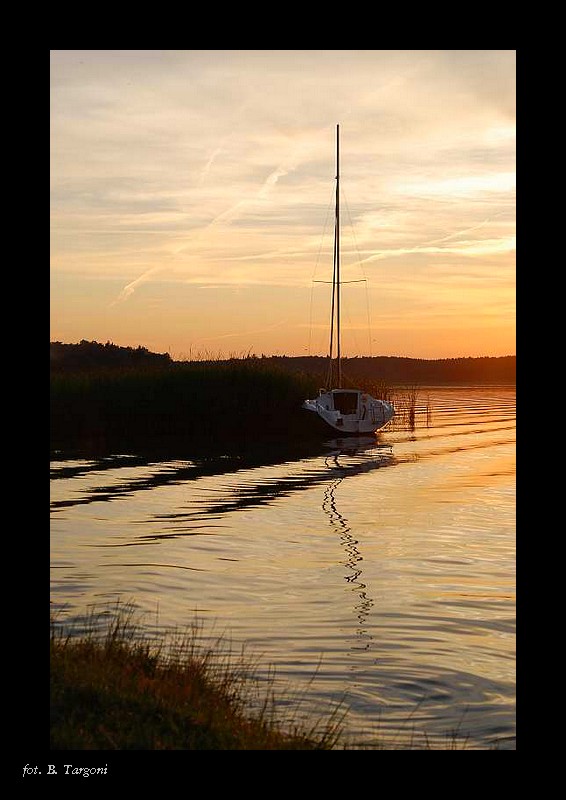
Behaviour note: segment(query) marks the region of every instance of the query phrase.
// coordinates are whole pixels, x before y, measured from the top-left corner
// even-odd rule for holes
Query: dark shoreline
[[[516,355],[497,357],[479,357],[440,359],[422,359],[394,356],[383,356],[344,358],[342,362],[344,374],[355,380],[371,379],[384,381],[390,384],[449,384],[453,383],[490,384],[514,384],[516,379]],[[266,362],[293,372],[323,375],[327,368],[327,357],[298,356],[300,357],[271,356],[264,358]]]
[[[102,369],[164,367],[176,368],[202,364],[221,366],[237,363],[259,363],[265,368],[273,368],[294,374],[308,375],[322,381],[328,372],[328,358],[324,356],[247,355],[229,358],[201,358],[189,361],[174,361],[168,353],[153,353],[142,347],[121,347],[108,342],[104,345],[83,340],[79,344],[50,343],[50,361],[52,372],[81,372]],[[354,380],[376,380],[402,384],[441,384],[448,383],[497,384],[516,383],[516,355],[495,356],[489,356],[424,359],[400,356],[371,356],[343,357],[342,362],[344,374]]]
[[[322,357],[249,356],[224,360],[174,362],[165,354],[152,354],[142,348],[135,349],[83,342],[78,345],[51,344],[50,407],[50,445],[52,450],[116,451],[122,448],[140,450],[161,442],[212,452],[223,449],[228,442],[245,449],[250,443],[270,445],[282,442],[312,443],[321,439],[321,433],[312,425],[311,414],[302,410],[303,400],[317,396],[325,381],[328,361]],[[514,385],[516,358],[511,356],[499,358],[455,359],[435,361],[389,357],[343,359],[344,386],[360,388],[379,398],[392,399],[394,394],[434,386],[465,386]]]

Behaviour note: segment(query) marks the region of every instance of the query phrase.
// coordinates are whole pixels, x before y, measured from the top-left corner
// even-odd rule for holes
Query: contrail
[[[190,238],[192,242],[200,238],[220,223],[235,220],[240,214],[242,209],[249,206],[258,199],[263,199],[277,183],[280,177],[287,174],[291,170],[296,168],[296,163],[292,163],[287,167],[284,162],[270,173],[261,186],[251,198],[241,200],[214,218],[202,229]],[[151,268],[126,286],[122,290],[116,299],[110,303],[111,307],[128,299],[139,285],[147,281],[150,276],[166,268],[165,264]],[[215,156],[222,148],[216,148],[205,168],[209,169]],[[173,253],[172,258],[180,254],[187,246],[182,246]]]
[[[136,279],[124,287],[116,299],[110,303],[110,307],[124,301],[134,292],[138,285],[145,282],[153,274],[163,269],[163,266],[156,266],[148,270]]]
[[[258,199],[266,197],[269,192],[276,184],[279,178],[286,174],[295,167],[285,168],[283,163],[273,171],[268,176],[260,188],[254,195],[247,199],[242,199],[225,211],[220,214],[211,221],[198,235],[202,235],[220,222],[230,221],[236,218],[239,214],[240,210],[252,204]]]
[[[383,259],[391,256],[402,255],[418,252],[442,252],[442,248],[431,248],[432,245],[436,245],[449,240],[457,238],[465,234],[483,227],[493,220],[497,216],[502,214],[497,214],[471,227],[463,229],[447,235],[443,237],[427,241],[411,248],[402,248],[379,252],[367,257],[359,262],[360,264]]]
[[[270,189],[277,183],[278,179],[288,173],[290,169],[295,169],[296,165],[285,168],[284,164],[282,164],[278,167],[270,174],[257,194],[257,197],[265,197]]]
[[[262,333],[283,326],[289,321],[286,319],[279,322],[260,329],[257,329],[245,331],[240,331],[208,337],[201,337],[195,341],[197,342],[208,341],[241,336],[245,336],[258,333]]]
[[[207,176],[217,156],[222,152],[223,148],[222,146],[218,146],[212,153],[207,162],[203,168],[200,175],[199,182],[202,184]]]

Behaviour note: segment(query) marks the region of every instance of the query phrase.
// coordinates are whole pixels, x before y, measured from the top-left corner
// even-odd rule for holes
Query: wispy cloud
[[[126,285],[115,300],[110,303],[111,307],[128,299],[138,286],[148,281],[151,277],[153,275],[161,271],[162,267],[158,266],[150,269],[145,272],[133,281]]]
[[[484,289],[505,304],[501,274],[509,284],[514,261],[515,145],[515,52],[507,50],[250,50],[234,51],[198,50],[51,51],[52,263],[55,337],[75,331],[78,338],[121,337],[127,328],[132,339],[162,341],[161,348],[187,349],[182,339],[224,335],[219,312],[211,298],[231,286],[271,287],[259,303],[256,289],[240,299],[250,324],[243,337],[265,329],[257,307],[267,304],[287,316],[316,271],[335,176],[335,124],[341,123],[341,181],[351,212],[355,243],[344,229],[342,249],[346,270],[354,260],[368,269],[368,279],[406,286],[422,265],[449,264],[464,274],[470,263],[484,269]],[[183,300],[183,325],[164,313],[149,322],[149,299],[169,297],[171,287]],[[449,294],[429,291],[424,306],[431,319],[445,315]],[[391,290],[389,296],[401,330],[407,322],[406,292]],[[263,334],[273,346],[303,349],[282,327]],[[198,313],[203,296],[211,299],[206,318]],[[193,292],[195,286],[220,287],[205,293]],[[344,205],[343,227],[350,225]],[[79,329],[92,319],[90,331]]]
[[[286,318],[271,325],[260,328],[248,329],[235,331],[212,336],[207,336],[201,337],[195,340],[196,345],[201,342],[212,341],[234,338],[239,338],[263,333],[284,327],[289,322]]]
[[[126,285],[115,299],[110,303],[111,307],[127,300],[133,294],[137,287],[149,281],[153,277],[171,267],[175,259],[179,261],[181,256],[199,240],[203,238],[215,228],[223,224],[229,224],[238,218],[258,201],[265,201],[276,186],[279,178],[286,175],[296,166],[294,162],[281,163],[276,169],[272,170],[257,190],[248,197],[240,200],[227,209],[220,213],[201,229],[196,231],[189,237],[189,241],[181,245],[176,245],[173,249],[171,257],[167,263],[150,268],[137,278]]]
[[[203,168],[200,175],[199,183],[203,183],[208,175],[217,156],[221,154],[224,148],[220,146],[214,149]]]

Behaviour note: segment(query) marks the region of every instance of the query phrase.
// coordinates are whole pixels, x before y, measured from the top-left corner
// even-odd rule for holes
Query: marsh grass
[[[309,416],[301,411],[303,400],[317,395],[323,380],[321,375],[293,371],[268,359],[247,355],[223,359],[210,353],[201,354],[195,360],[159,366],[56,372],[51,374],[51,435],[54,446],[80,442],[92,446],[163,437],[183,437],[210,443],[277,437],[307,439],[316,435]],[[417,387],[409,387],[394,392],[386,380],[346,377],[345,385],[363,389],[375,397],[394,402],[397,414],[405,426],[414,427]]]
[[[364,390],[377,399],[385,400],[389,402],[393,399],[392,388],[388,382],[383,380],[365,380],[358,381],[358,387]]]
[[[360,388],[377,398],[393,403],[395,414],[391,428],[398,430],[414,430],[417,424],[417,412],[424,411],[424,424],[429,428],[432,418],[432,412],[429,394],[427,394],[423,408],[422,388],[417,384],[410,384],[393,387],[387,380],[373,380],[361,377],[357,379],[349,378],[347,383],[353,388]]]
[[[172,633],[169,638],[153,639],[143,632],[130,609],[126,607],[110,618],[94,612],[79,636],[73,636],[53,619],[51,627],[51,750],[208,750],[333,749],[340,736],[340,714],[337,709],[326,721],[322,720],[308,728],[277,710],[271,682],[258,681],[256,674],[257,662],[242,652],[237,656],[222,637],[209,646],[204,643],[198,624],[182,634]]]
[[[397,388],[392,394],[393,402],[395,410],[395,414],[393,427],[400,429],[405,429],[414,430],[416,426],[416,420],[417,412],[420,401],[419,385],[410,385]],[[426,416],[426,425],[430,425],[430,400],[427,395]]]
[[[83,440],[115,440],[130,437],[182,436],[212,439],[304,433],[304,416],[297,412],[304,399],[316,391],[316,379],[302,374],[294,374],[258,358],[246,357],[221,361],[212,359],[155,367],[51,374],[51,423],[52,441],[59,442]]]
[[[317,676],[316,671],[303,689],[274,690],[276,672],[262,670],[258,657],[248,654],[244,647],[237,653],[225,636],[205,636],[202,624],[196,621],[185,630],[151,635],[151,628],[143,627],[134,605],[119,603],[113,608],[92,609],[85,619],[68,627],[52,617],[50,644],[51,686],[51,750],[396,750],[468,750],[467,740],[458,730],[448,733],[443,740],[432,739],[415,725],[411,713],[394,737],[380,735],[379,728],[358,743],[346,733],[347,709],[345,698],[338,699],[331,708],[308,714],[301,707],[307,701],[310,687]]]

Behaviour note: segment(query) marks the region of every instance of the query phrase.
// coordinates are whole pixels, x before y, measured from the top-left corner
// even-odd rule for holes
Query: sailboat
[[[340,213],[339,124],[336,128],[336,188],[335,211],[334,246],[329,361],[328,385],[335,388],[321,388],[317,398],[304,400],[302,408],[315,414],[330,428],[344,435],[352,434],[357,435],[372,434],[386,426],[394,416],[393,404],[384,400],[375,398],[363,390],[343,387],[341,356],[341,318],[340,235]],[[334,358],[334,342],[336,338],[336,358]],[[333,334],[336,327],[336,337]]]

